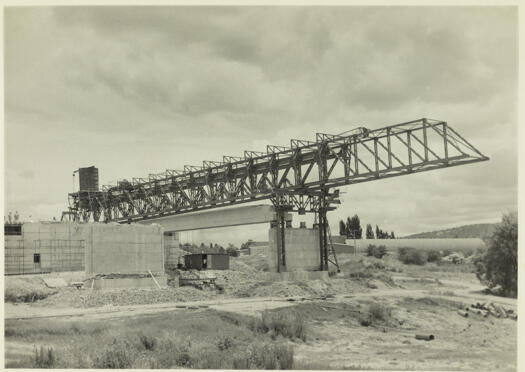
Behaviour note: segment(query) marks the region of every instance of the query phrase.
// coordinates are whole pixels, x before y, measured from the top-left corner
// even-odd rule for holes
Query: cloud
[[[139,177],[169,169],[180,169],[186,164],[200,165],[203,160],[221,160],[223,155],[241,155],[244,150],[264,150],[266,144],[288,145],[290,138],[315,139],[315,132],[338,133],[360,125],[375,128],[423,117],[445,120],[490,158],[489,162],[345,188],[348,197],[342,207],[332,214],[334,219],[358,212],[364,220],[388,222],[397,232],[413,232],[436,225],[499,218],[501,210],[516,205],[517,129],[517,11],[512,7],[153,7],[8,7],[5,12],[6,205],[46,215],[56,214],[55,205],[67,206],[67,194],[72,188],[71,171],[81,166],[98,165],[102,184],[124,178]],[[37,208],[36,200],[46,201]],[[32,172],[34,179],[24,178]]]

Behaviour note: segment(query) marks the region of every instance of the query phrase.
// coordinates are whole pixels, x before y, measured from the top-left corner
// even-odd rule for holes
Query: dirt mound
[[[5,289],[4,298],[6,302],[33,302],[47,297],[58,292],[56,289],[52,289],[47,287],[42,279],[42,278],[36,276],[16,277],[7,276],[5,279]]]
[[[239,271],[268,271],[269,266],[268,261],[266,256],[262,254],[255,254],[253,255],[248,255],[236,257],[231,259],[231,269]]]
[[[178,288],[166,288],[161,290],[155,289],[132,289],[110,290],[79,290],[72,288],[65,288],[56,294],[36,303],[36,305],[54,307],[95,307],[111,305],[112,306],[118,306],[148,304],[195,301],[212,299],[218,295],[213,291],[204,291],[189,287],[182,287]]]

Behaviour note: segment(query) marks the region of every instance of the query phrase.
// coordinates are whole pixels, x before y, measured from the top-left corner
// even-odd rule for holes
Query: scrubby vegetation
[[[427,262],[438,262],[441,258],[442,257],[440,252],[432,249],[427,251]]]
[[[57,292],[57,290],[49,288],[44,284],[41,278],[35,277],[29,277],[25,278],[17,277],[5,277],[5,287],[4,298],[5,302],[11,302],[15,303],[20,302],[34,302],[45,298]]]
[[[127,319],[117,324],[113,323],[80,324],[54,320],[44,323],[34,320],[6,324],[5,335],[11,339],[21,339],[38,345],[33,354],[20,361],[6,365],[10,367],[35,368],[146,368],[247,369],[293,369],[293,346],[284,339],[307,339],[303,318],[297,313],[285,311],[266,311],[258,321],[251,317],[208,310],[199,313],[183,313],[161,314],[142,319],[138,325],[134,319]]]
[[[274,339],[278,334],[286,338],[306,340],[306,327],[304,319],[300,313],[287,309],[283,311],[271,311],[265,310],[262,315],[261,323],[257,325],[256,329],[270,334]]]
[[[425,251],[420,249],[413,248],[407,247],[402,247],[398,249],[399,260],[405,264],[409,264],[424,265],[427,261],[427,256]]]
[[[389,324],[392,317],[392,308],[383,304],[379,303],[373,303],[368,306],[368,310],[364,312],[359,323],[363,326],[368,326],[379,323],[384,324]]]
[[[380,259],[387,254],[387,251],[386,246],[382,245],[376,246],[377,245],[370,244],[367,248],[367,256],[372,256]]]
[[[509,297],[516,297],[517,293],[517,271],[518,267],[517,260],[518,236],[517,213],[510,213],[503,216],[501,224],[498,225],[489,240],[489,246],[486,252],[475,259],[476,273],[478,279],[496,292]]]

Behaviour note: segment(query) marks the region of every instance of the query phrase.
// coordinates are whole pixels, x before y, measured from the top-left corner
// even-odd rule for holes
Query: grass
[[[41,320],[7,321],[5,327],[6,341],[17,340],[36,344],[35,353],[15,362],[7,362],[5,367],[32,368],[142,368],[146,369],[155,368],[244,369],[293,369],[293,346],[285,338],[306,338],[303,319],[283,312],[278,314],[268,312],[260,322],[261,328],[251,328],[255,321],[251,317],[220,312],[209,309],[197,312],[176,312],[142,316],[140,322],[132,318],[80,323],[54,319]]]
[[[439,307],[444,307],[452,309],[462,309],[466,306],[462,302],[453,300],[435,297],[424,297],[415,299],[415,298],[408,297],[402,301],[406,304],[415,304],[419,305],[423,307],[430,307],[434,308]]]
[[[268,333],[274,338],[279,335],[291,339],[300,339],[306,342],[306,326],[304,318],[300,313],[289,309],[285,309],[278,311],[271,311],[265,310],[262,314],[262,318],[260,324],[255,325],[256,330]]]

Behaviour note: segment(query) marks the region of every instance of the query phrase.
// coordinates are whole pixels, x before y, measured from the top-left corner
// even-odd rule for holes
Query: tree
[[[226,253],[230,256],[234,257],[238,257],[239,255],[239,250],[231,243],[229,243],[227,248],[226,249]]]
[[[342,236],[346,236],[346,226],[344,221],[342,220],[340,220],[339,223],[339,235]]]
[[[355,236],[356,239],[362,239],[362,230],[360,222],[360,220],[357,214],[352,217],[353,227],[353,229]]]
[[[390,239],[395,239],[395,236],[393,230],[390,235]]]
[[[347,217],[346,224],[346,234],[347,238],[353,238],[353,223],[350,217]]]
[[[379,239],[383,239],[382,232],[383,231],[379,229],[378,225],[376,225],[376,238]]]
[[[375,238],[372,226],[370,225],[372,224],[367,224],[366,229],[366,239],[373,239]]]
[[[517,261],[518,234],[517,217],[517,213],[510,213],[502,216],[502,221],[496,228],[489,240],[489,246],[486,252],[475,260],[476,270],[476,274],[479,280],[490,288],[498,287],[503,295],[511,297],[516,297],[517,293],[517,270],[518,266]]]

